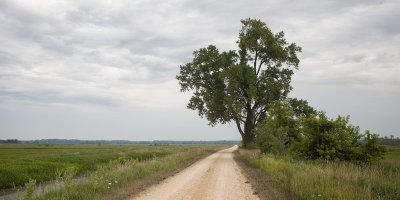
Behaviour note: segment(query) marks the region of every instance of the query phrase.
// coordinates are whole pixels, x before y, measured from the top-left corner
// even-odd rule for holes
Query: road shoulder
[[[143,178],[137,180],[128,186],[117,190],[103,196],[96,198],[98,200],[107,200],[111,199],[116,200],[122,200],[129,199],[133,198],[137,196],[143,191],[151,187],[160,183],[164,180],[175,175],[184,170],[195,163],[209,156],[216,152],[209,152],[202,155],[189,160],[186,162],[178,164],[176,167],[172,168],[167,171],[161,171],[154,174],[150,176]]]
[[[250,164],[247,160],[240,156],[237,149],[234,153],[234,160],[238,165],[243,175],[249,180],[247,184],[250,184],[252,188],[261,200],[270,200],[293,199],[297,200],[302,198],[301,197],[285,186],[281,183],[270,176],[265,172],[258,168]]]

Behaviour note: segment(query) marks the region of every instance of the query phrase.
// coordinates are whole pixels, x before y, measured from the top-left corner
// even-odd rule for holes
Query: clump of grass
[[[301,195],[304,199],[396,199],[400,199],[400,174],[399,170],[400,163],[398,157],[396,162],[386,162],[385,160],[380,163],[360,165],[346,162],[334,162],[299,160],[286,157],[269,154],[260,154],[252,153],[242,150],[239,153],[253,165],[257,166],[288,186]]]
[[[16,200],[20,200],[21,198],[20,189],[17,189],[17,193]]]
[[[33,194],[36,188],[36,180],[33,179],[29,179],[29,182],[25,184],[26,188],[26,197],[25,199],[27,200],[31,200],[33,196]]]

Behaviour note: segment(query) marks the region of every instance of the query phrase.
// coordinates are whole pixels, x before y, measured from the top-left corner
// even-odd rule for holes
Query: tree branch
[[[254,67],[253,65],[254,69],[255,76],[256,75],[259,73],[256,73],[256,69],[258,54],[257,49],[255,52]]]
[[[256,101],[251,109],[254,110],[259,106],[259,101]]]
[[[240,98],[238,98],[241,103],[243,103],[244,106],[247,107],[247,95],[245,91],[243,90],[245,89],[239,88],[241,89],[237,91],[241,94],[241,95],[245,97],[245,99],[243,100]]]
[[[262,60],[259,65],[256,75],[257,77],[261,69],[261,67],[264,62],[263,60]]]
[[[242,135],[240,136],[244,136],[244,133],[240,125],[240,123],[238,119],[236,118],[235,117],[235,121],[240,134]]]
[[[267,111],[267,107],[264,107],[266,108],[259,110],[261,111],[257,113],[255,119],[256,122],[258,120],[260,116],[264,115]]]
[[[241,92],[242,91],[244,98],[245,96],[245,100],[244,104],[245,102],[245,107],[248,107],[248,105],[251,101],[249,98],[248,94],[246,92],[245,88],[241,87],[240,88]]]

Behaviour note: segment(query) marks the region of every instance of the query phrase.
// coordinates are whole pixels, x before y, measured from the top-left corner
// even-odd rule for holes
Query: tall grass
[[[7,145],[0,145],[0,189],[22,186],[31,179],[41,182],[55,179],[57,170],[65,170],[69,168],[74,168],[76,173],[75,175],[85,173],[96,170],[101,165],[107,163],[111,160],[118,160],[120,161],[134,159],[141,161],[169,155],[176,152],[185,151],[196,147],[192,146],[171,146],[119,145],[104,145],[102,146],[92,145]]]
[[[262,169],[272,176],[291,188],[306,199],[392,199],[400,199],[400,173],[399,169],[400,165],[400,157],[390,156],[385,160],[380,163],[369,165],[361,165],[345,162],[336,162],[316,161],[298,160],[286,157],[269,154],[263,155],[249,151],[244,150],[240,150],[240,154],[252,164]]]

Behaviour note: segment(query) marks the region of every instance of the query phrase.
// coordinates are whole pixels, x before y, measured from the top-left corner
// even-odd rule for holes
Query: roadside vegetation
[[[190,145],[174,146],[155,146],[139,145],[135,146],[127,145],[68,145],[1,145],[0,158],[1,162],[0,167],[0,171],[1,183],[3,188],[8,188],[12,187],[19,188],[19,186],[25,185],[25,191],[16,197],[32,197],[35,199],[91,199],[98,198],[119,189],[128,187],[140,179],[151,176],[157,173],[163,173],[176,168],[186,163],[213,152],[220,148],[219,146],[194,146]],[[55,183],[43,191],[35,191],[36,183],[54,179]],[[80,178],[76,178],[77,174]]]
[[[214,146],[208,146],[204,147],[192,147],[184,151],[178,152],[162,158],[155,158],[151,160],[140,162],[134,158],[123,162],[117,161],[113,161],[100,167],[95,171],[91,172],[85,180],[81,181],[73,180],[69,179],[68,173],[61,176],[61,181],[65,184],[47,192],[35,198],[36,199],[96,199],[98,198],[103,199],[105,194],[111,198],[108,199],[117,199],[122,197],[118,197],[120,192],[126,193],[126,190],[132,189],[132,185],[135,185],[135,181],[160,173],[165,173],[176,168],[185,163],[204,155],[208,155],[218,149]]]
[[[270,105],[268,117],[257,127],[255,143],[252,144],[253,149],[241,149],[239,153],[251,164],[263,170],[270,176],[279,181],[305,199],[400,199],[400,146],[384,146],[378,144],[379,139],[377,134],[372,134],[367,130],[363,135],[358,127],[349,124],[349,117],[338,116],[335,120],[328,118],[324,112],[316,111],[304,101],[277,101]]]
[[[238,152],[254,166],[258,167],[277,180],[281,182],[305,199],[395,199],[400,199],[400,147],[389,147],[389,153],[385,159],[372,164],[360,164],[349,162],[339,161],[313,160],[297,159],[292,157],[275,154],[261,154],[254,150],[248,150],[242,149]]]
[[[290,101],[276,101],[270,105],[269,114],[265,119],[263,123],[258,124],[256,131],[255,145],[260,148],[262,153],[270,153],[293,156],[299,158],[315,160],[317,159],[335,161],[348,161],[360,163],[372,163],[382,159],[387,151],[386,147],[378,144],[378,134],[373,134],[367,130],[364,135],[360,132],[360,128],[349,123],[349,116],[345,117],[339,116],[335,119],[330,119],[323,111],[316,111],[308,105],[307,101],[291,99]]]

